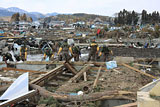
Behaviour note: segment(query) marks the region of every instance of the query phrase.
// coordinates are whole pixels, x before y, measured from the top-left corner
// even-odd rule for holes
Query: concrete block
[[[150,95],[156,96],[160,96],[160,82],[158,82],[151,90],[150,92],[149,90]]]
[[[129,63],[134,61],[134,58],[132,57],[114,57],[116,58],[112,59],[118,63]]]

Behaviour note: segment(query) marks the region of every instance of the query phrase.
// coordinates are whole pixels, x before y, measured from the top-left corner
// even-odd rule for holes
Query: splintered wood
[[[67,82],[77,82],[78,78],[79,80],[85,71],[86,72],[90,67],[90,65],[85,65],[87,66],[83,66],[85,67],[80,71],[72,78]]]

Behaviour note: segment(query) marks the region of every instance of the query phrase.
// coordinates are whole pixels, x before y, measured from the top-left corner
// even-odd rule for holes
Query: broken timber
[[[49,80],[53,75],[56,76],[64,70],[61,69],[65,66],[61,65],[52,70],[43,75],[43,76],[36,79],[32,81],[31,80],[31,84],[35,84],[38,85],[40,83],[45,80]]]
[[[64,63],[64,66],[68,69],[75,75],[77,74],[77,72],[75,68],[68,63]]]
[[[156,79],[158,78],[149,74],[139,70],[124,63],[122,65],[133,70],[138,72],[144,75],[154,79]]]
[[[84,72],[86,72],[90,67],[90,65],[86,65],[83,69],[78,72],[75,76],[68,81],[69,82],[75,82],[79,79],[80,79]]]
[[[50,97],[54,97],[52,98],[63,101],[95,101],[103,99],[124,99],[128,98],[124,96],[132,95],[132,96],[134,95],[135,97],[136,93],[127,92],[123,93],[120,92],[122,91],[111,91],[97,92],[86,95],[79,95],[75,96],[64,94],[59,94],[50,92],[39,86],[34,84],[30,84],[30,87],[36,90],[38,90],[39,94],[42,96],[46,98]]]

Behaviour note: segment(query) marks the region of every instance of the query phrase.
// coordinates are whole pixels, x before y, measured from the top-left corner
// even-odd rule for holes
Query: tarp
[[[29,72],[25,73],[17,78],[5,92],[0,98],[0,100],[7,100],[15,98],[23,94],[24,94],[28,93],[29,89],[29,85],[28,80],[29,82],[28,77],[29,73],[27,73]]]
[[[112,69],[117,67],[117,65],[116,61],[108,61],[110,62],[106,62],[106,65],[107,69]]]

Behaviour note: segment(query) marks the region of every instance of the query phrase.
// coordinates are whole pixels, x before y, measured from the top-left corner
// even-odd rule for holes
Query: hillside
[[[68,15],[62,14],[58,15],[55,17],[56,16],[47,17],[43,20],[46,22],[50,22],[52,20],[56,20],[54,21],[58,20],[62,20],[67,22],[70,21],[74,22],[81,21],[86,21],[84,22],[88,21],[92,20],[92,21],[96,19],[97,18],[102,19],[100,20],[105,21],[109,20],[109,17],[107,16],[103,16],[91,14],[79,13],[75,13],[77,14],[72,14]]]

